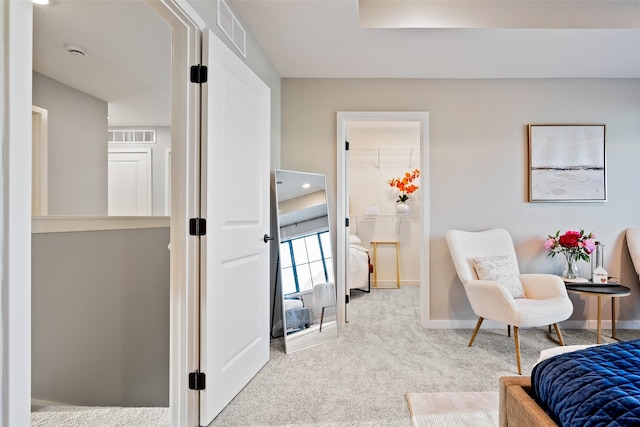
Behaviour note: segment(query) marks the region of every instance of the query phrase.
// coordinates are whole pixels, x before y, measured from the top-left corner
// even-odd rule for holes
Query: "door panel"
[[[269,246],[262,237],[269,232],[270,174],[270,92],[268,87],[232,52],[210,31],[204,34],[203,63],[208,64],[208,83],[203,85],[203,117],[207,117],[203,130],[202,215],[207,221],[207,234],[202,238],[201,305],[201,370],[207,374],[207,386],[200,396],[200,425],[208,425],[213,419],[269,360]]]
[[[150,216],[152,207],[151,188],[151,149],[129,150],[120,150],[114,149],[108,151],[108,216]]]

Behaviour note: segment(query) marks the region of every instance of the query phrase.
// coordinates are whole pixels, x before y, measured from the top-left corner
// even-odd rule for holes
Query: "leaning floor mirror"
[[[286,352],[288,353],[320,344],[339,337],[336,313],[336,289],[334,277],[334,267],[325,179],[325,175],[284,170],[275,170],[275,190],[277,203],[279,236],[279,274],[280,278],[283,314],[283,330]]]

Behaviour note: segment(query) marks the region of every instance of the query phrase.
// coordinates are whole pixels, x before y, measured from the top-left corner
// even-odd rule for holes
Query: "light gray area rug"
[[[499,423],[498,409],[499,405],[499,392],[471,392],[467,393],[449,392],[442,393],[407,393],[407,399],[414,427],[436,427],[440,426],[453,427],[496,427]]]
[[[353,291],[348,313],[349,323],[341,328],[339,339],[285,356],[282,338],[272,340],[270,360],[255,377],[209,425],[214,426],[374,427],[412,427],[412,422],[406,397],[406,393],[465,392],[498,392],[498,378],[507,375],[517,375],[513,338],[507,336],[506,329],[480,331],[472,347],[466,346],[473,330],[425,330],[419,323],[419,287],[406,287],[398,289],[373,289],[370,294]],[[542,350],[556,346],[546,336],[546,328],[520,330],[523,375],[528,375]],[[596,341],[595,330],[562,330],[566,344],[590,344]],[[640,330],[617,330],[618,337],[624,340],[640,338]],[[88,420],[84,425],[101,427],[132,424],[98,424]],[[43,425],[66,425],[52,423]]]

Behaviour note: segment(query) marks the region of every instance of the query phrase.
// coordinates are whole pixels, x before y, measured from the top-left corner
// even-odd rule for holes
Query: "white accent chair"
[[[638,274],[640,278],[640,228],[629,228],[626,232],[627,243],[632,262],[637,274]]]
[[[518,329],[522,327],[533,327],[548,326],[549,332],[553,324],[559,345],[565,346],[558,323],[570,317],[573,311],[573,305],[568,296],[564,283],[560,277],[552,274],[520,274],[514,244],[508,231],[503,229],[492,229],[487,231],[474,232],[450,230],[446,233],[446,239],[458,277],[462,283],[473,311],[479,318],[468,345],[472,345],[482,323],[485,318],[507,324],[510,336],[510,326],[513,325],[518,374],[521,374],[520,346],[518,336]],[[514,276],[521,283],[524,297],[514,298],[512,294],[506,287],[495,281],[479,279],[475,266],[476,260],[482,257],[504,257],[512,266]]]
[[[320,310],[320,321],[319,332],[322,332],[322,328],[324,320],[325,309],[332,307],[336,308],[336,288],[334,283],[319,283],[313,286],[313,304],[316,310]]]

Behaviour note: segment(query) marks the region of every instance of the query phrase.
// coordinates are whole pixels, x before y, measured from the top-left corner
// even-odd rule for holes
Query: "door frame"
[[[199,240],[189,235],[188,225],[189,218],[199,217],[200,207],[199,192],[200,157],[199,150],[200,126],[200,85],[190,83],[189,67],[201,63],[201,53],[202,33],[207,24],[185,0],[144,0],[147,5],[165,20],[172,28],[171,130],[172,156],[170,236],[170,374],[169,401],[171,416],[170,426],[199,426],[199,392],[188,389],[188,374],[199,368]]]
[[[48,214],[48,110],[34,105],[32,106],[33,134],[32,142],[33,158],[33,167],[32,198],[33,203],[32,212],[34,216],[43,216]]]
[[[164,216],[170,216],[171,208],[171,158],[171,148],[165,148],[164,157],[164,174],[165,172],[164,181]]]
[[[1,355],[0,384],[0,425],[29,425],[31,402],[31,204],[32,146],[23,142],[31,140],[33,20],[33,3],[26,1],[0,2],[0,29],[5,43],[0,44],[5,66],[0,68],[0,94],[7,107],[3,112],[0,121],[3,148],[0,152],[1,177],[0,216],[0,244],[3,255],[0,259],[0,296],[3,308],[0,320]],[[197,86],[189,82],[189,66],[200,63],[201,34],[206,23],[185,0],[144,0],[147,5],[161,16],[172,28],[172,126],[173,156],[171,236],[170,314],[171,318],[170,345],[170,405],[172,426],[198,426],[198,392],[188,390],[188,372],[195,370],[199,362],[198,333],[198,255],[196,239],[190,238],[188,231],[188,218],[196,216],[199,205],[198,195],[199,93]]]
[[[1,187],[0,196],[0,297],[2,304],[0,320],[1,352],[0,389],[0,425],[29,425],[31,421],[30,411],[31,405],[31,216],[32,144],[24,142],[32,140],[32,50],[33,6],[31,2],[21,1],[0,1],[0,29],[3,41],[0,45],[3,65],[0,69],[0,97],[5,107],[0,118],[0,134],[2,138],[2,148],[0,152],[0,183]]]
[[[430,185],[429,152],[429,113],[425,111],[338,111],[337,116],[337,194],[336,217],[337,230],[336,239],[336,264],[337,274],[336,278],[338,295],[346,295],[346,287],[348,260],[348,228],[345,224],[349,217],[348,210],[348,153],[344,146],[347,140],[350,123],[362,121],[420,121],[421,132],[420,153],[421,185],[424,190],[421,195],[420,217],[421,231],[421,241],[420,270],[421,274],[420,287],[420,321],[423,327],[428,327],[430,316],[430,267],[429,263]],[[346,317],[346,299],[339,296],[338,313],[339,324],[344,324]]]

